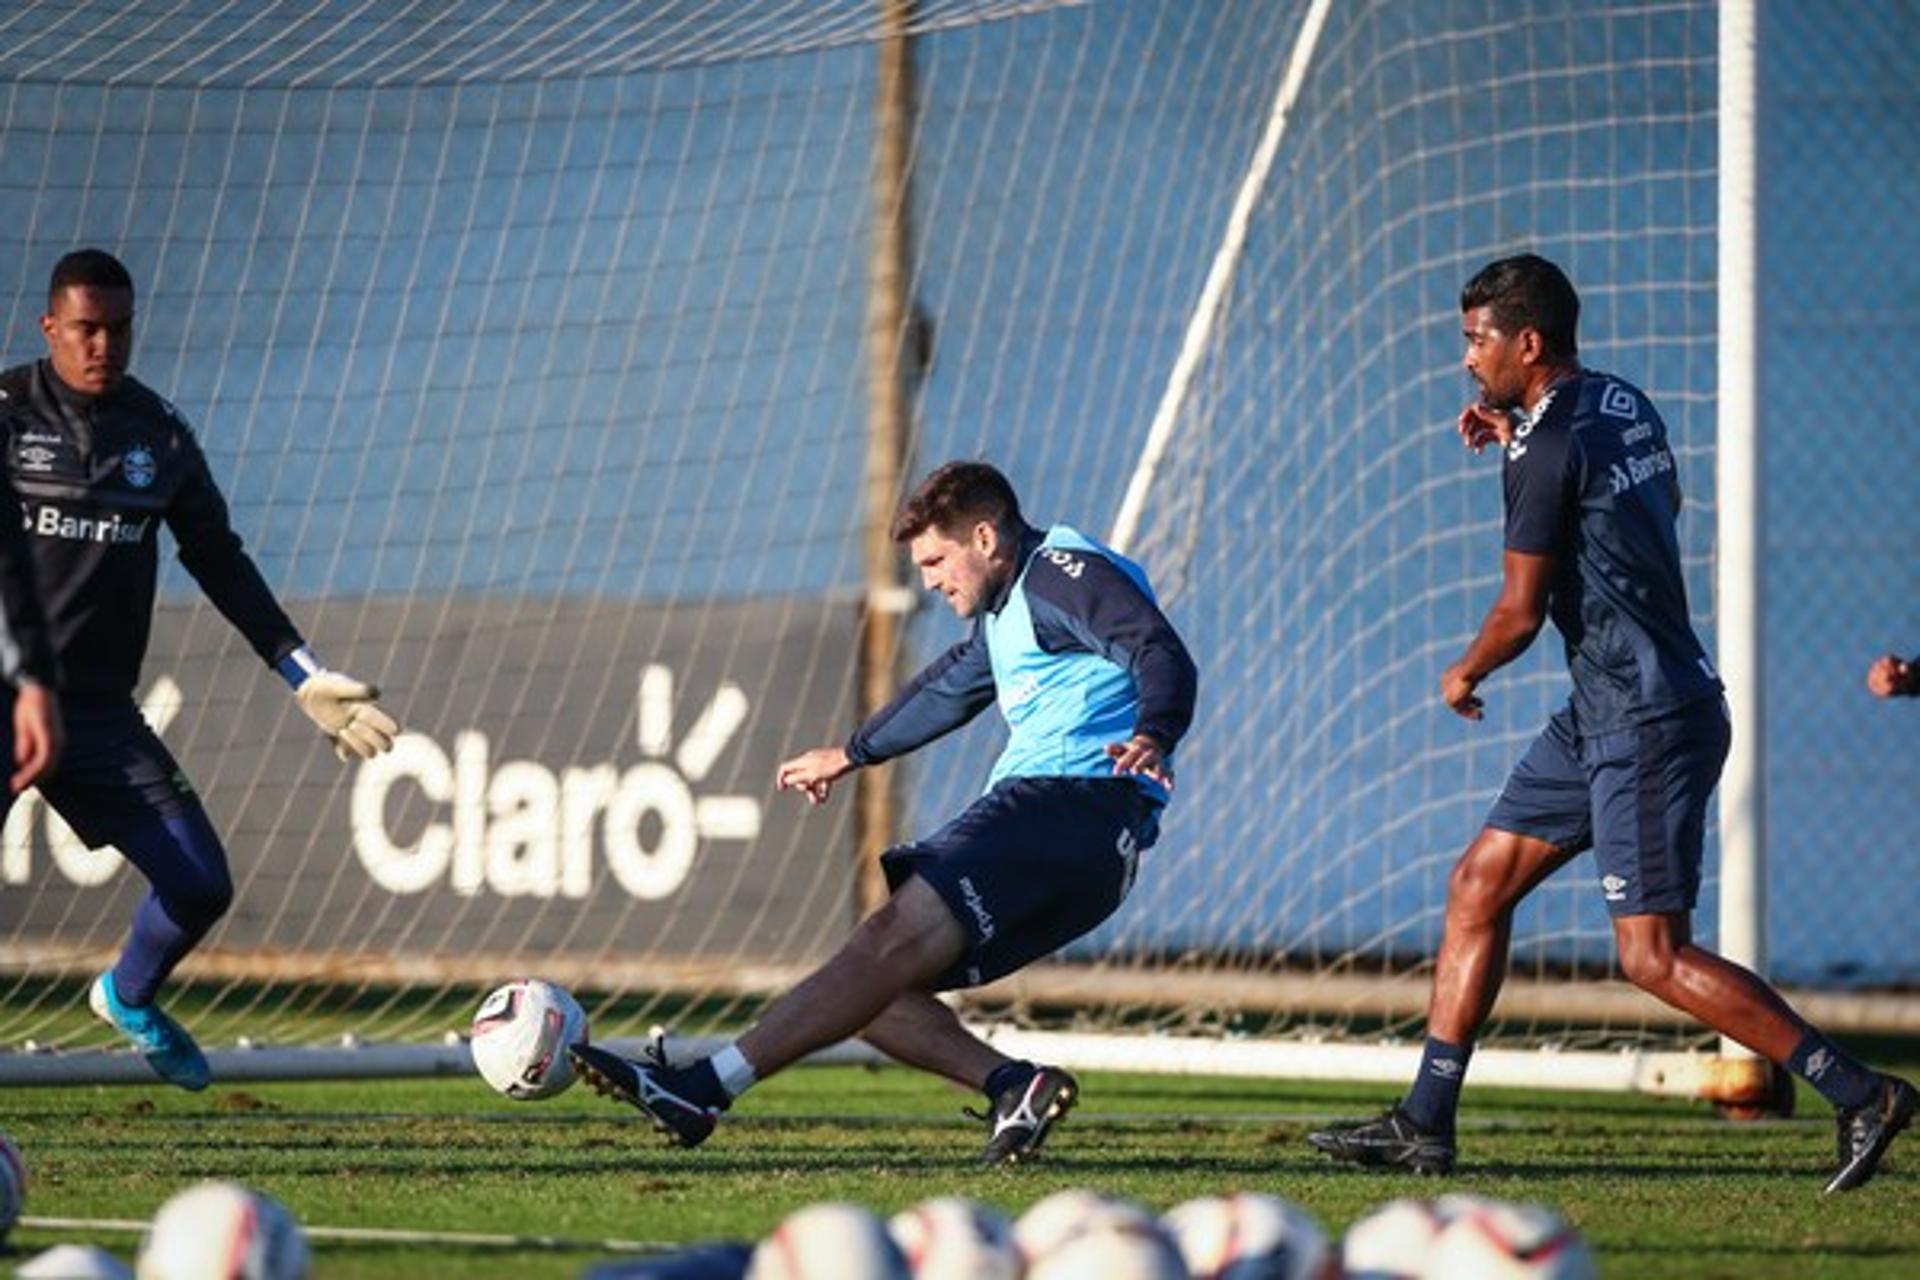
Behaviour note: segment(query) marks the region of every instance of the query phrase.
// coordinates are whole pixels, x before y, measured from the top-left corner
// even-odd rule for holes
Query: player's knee
[[[926,912],[911,909],[914,904],[895,896],[860,924],[845,946],[853,959],[899,980],[901,990],[915,989],[950,965],[957,956],[957,948],[948,947],[950,933],[957,935],[957,929],[933,927],[947,922],[928,920]],[[934,906],[943,909],[933,897]]]
[[[1447,918],[1464,923],[1480,923],[1498,916],[1507,907],[1506,886],[1510,877],[1504,860],[1491,847],[1477,844],[1458,860],[1448,877]]]
[[[1676,958],[1675,951],[1664,938],[1629,936],[1619,938],[1619,961],[1622,973],[1634,986],[1656,994],[1666,989],[1672,979]]]
[[[205,929],[223,917],[232,905],[234,894],[231,878],[222,872],[198,877],[167,895],[166,904],[170,915],[183,927]]]

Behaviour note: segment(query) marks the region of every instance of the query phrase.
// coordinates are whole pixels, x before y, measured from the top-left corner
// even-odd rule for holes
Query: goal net
[[[863,712],[859,643],[868,610],[899,607],[866,569],[878,132],[890,112],[882,46],[911,41],[907,293],[908,480],[947,457],[986,456],[1010,473],[1032,515],[1115,537],[1146,565],[1202,668],[1202,703],[1163,836],[1122,913],[1058,960],[968,998],[968,1011],[1019,1031],[1162,1032],[1217,1065],[1239,1043],[1417,1036],[1449,869],[1517,755],[1566,692],[1553,639],[1487,686],[1487,721],[1468,726],[1439,705],[1436,675],[1469,638],[1498,582],[1498,463],[1459,448],[1458,287],[1486,259],[1526,248],[1562,261],[1583,291],[1582,357],[1642,385],[1664,412],[1689,500],[1680,530],[1697,624],[1714,633],[1717,8],[1704,0],[1530,4],[938,0],[745,5],[559,0],[413,5],[25,1],[0,14],[0,235],[17,270],[0,282],[8,364],[36,357],[47,269],[64,250],[93,243],[126,260],[140,288],[135,371],[194,422],[255,559],[325,660],[380,682],[408,732],[390,757],[341,767],[178,565],[169,563],[140,698],[226,837],[237,903],[167,997],[209,1046],[440,1041],[496,980],[540,975],[578,989],[602,1036],[734,1028],[833,949],[856,918],[856,818],[843,798],[816,812],[770,789],[780,758],[845,736]],[[0,1046],[99,1050],[111,1037],[85,1015],[83,980],[112,962],[144,882],[110,850],[89,851],[32,795],[13,805],[0,862]],[[1521,909],[1500,1041],[1607,1049],[1706,1043],[1615,980],[1601,896],[1576,864]],[[928,831],[979,790],[1000,732],[990,716],[902,767],[893,837]],[[926,608],[910,615],[895,665],[902,676],[959,635],[956,621]],[[1698,931],[1715,937],[1711,868]]]

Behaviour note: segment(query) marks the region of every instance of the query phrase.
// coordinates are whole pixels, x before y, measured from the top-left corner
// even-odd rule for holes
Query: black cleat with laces
[[[569,1057],[577,1072],[599,1093],[638,1108],[671,1143],[684,1147],[696,1147],[712,1134],[722,1109],[705,1105],[692,1098],[680,1080],[682,1072],[667,1065],[662,1041],[658,1034],[646,1052],[647,1062],[636,1062],[586,1043],[569,1047]]]
[[[1895,1137],[1909,1125],[1920,1102],[1920,1091],[1906,1081],[1892,1076],[1881,1076],[1878,1095],[1868,1106],[1841,1113],[1837,1118],[1838,1169],[1823,1190],[1825,1194],[1848,1191],[1862,1186],[1873,1177],[1885,1152]]]
[[[1078,1100],[1078,1085],[1073,1077],[1063,1069],[1041,1066],[1024,1082],[1005,1089],[993,1098],[987,1113],[967,1112],[990,1125],[990,1134],[979,1161],[983,1166],[1020,1164],[1031,1158],[1041,1146],[1052,1126],[1066,1115]]]
[[[1309,1144],[1338,1161],[1367,1166],[1406,1170],[1429,1176],[1450,1173],[1456,1157],[1453,1133],[1428,1131],[1417,1124],[1397,1104],[1374,1120],[1342,1123],[1308,1134]]]

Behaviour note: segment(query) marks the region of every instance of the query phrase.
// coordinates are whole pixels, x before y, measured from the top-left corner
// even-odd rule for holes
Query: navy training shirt
[[[64,386],[45,359],[0,372],[0,385],[11,411],[3,419],[6,474],[20,500],[21,516],[66,694],[77,700],[111,700],[132,695],[147,647],[157,587],[159,525],[166,524],[175,537],[182,562],[222,614],[238,628],[264,662],[272,665],[300,646],[302,639],[275,599],[231,526],[226,505],[190,427],[166,400],[129,376],[105,396],[89,397]]]
[[[1586,736],[1641,723],[1722,691],[1721,682],[1691,625],[1676,529],[1682,497],[1664,423],[1646,395],[1619,378],[1585,369],[1556,383],[1530,415],[1521,417],[1503,460],[1506,550],[1555,558],[1549,612],[1565,643],[1577,727]]]

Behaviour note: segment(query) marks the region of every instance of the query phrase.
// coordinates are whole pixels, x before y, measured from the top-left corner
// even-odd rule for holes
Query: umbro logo
[[[1600,412],[1608,416],[1633,419],[1638,416],[1638,399],[1631,391],[1617,383],[1609,383],[1601,398],[1599,406]]]
[[[1432,1074],[1439,1078],[1449,1080],[1459,1079],[1463,1075],[1464,1066],[1462,1062],[1456,1059],[1444,1058],[1437,1058],[1431,1061],[1429,1068]]]
[[[1805,1068],[1806,1078],[1811,1082],[1818,1082],[1834,1065],[1835,1058],[1826,1048],[1818,1048],[1808,1057]]]
[[[1607,901],[1625,901],[1625,891],[1629,883],[1627,879],[1610,874],[1603,877],[1601,881],[1604,896]]]

